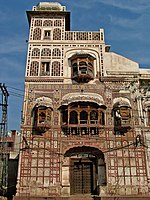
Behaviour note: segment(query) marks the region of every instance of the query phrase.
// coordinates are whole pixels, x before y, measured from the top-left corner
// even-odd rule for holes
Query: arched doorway
[[[68,150],[66,152],[64,156],[68,158],[69,158],[68,166],[69,172],[70,192],[71,196],[73,194],[89,194],[98,195],[99,193],[99,186],[102,185],[106,185],[106,170],[104,158],[104,154],[98,149],[94,147],[84,146],[80,147],[75,147]]]

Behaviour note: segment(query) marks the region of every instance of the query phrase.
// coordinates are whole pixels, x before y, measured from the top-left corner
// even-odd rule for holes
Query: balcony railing
[[[81,135],[83,136],[86,135],[84,136],[89,135],[99,135],[99,134],[102,130],[104,127],[104,125],[98,125],[94,123],[89,125],[90,124],[84,123],[79,123],[81,124],[76,124],[62,125],[62,129],[65,135],[72,135],[76,136],[74,135],[80,136],[78,135],[82,136]]]
[[[65,40],[97,40],[95,41],[103,40],[102,36],[101,38],[100,32],[81,32],[83,31],[77,32],[72,32],[68,31],[68,33],[66,30],[65,35]]]

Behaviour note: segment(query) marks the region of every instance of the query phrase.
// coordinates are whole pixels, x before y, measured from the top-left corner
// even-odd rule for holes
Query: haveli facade
[[[102,197],[149,196],[149,180],[150,176],[149,165],[149,146],[150,138],[149,134],[150,118],[150,101],[149,96],[150,70],[140,69],[138,63],[110,51],[110,45],[105,44],[104,30],[102,28],[97,32],[78,32],[70,31],[70,14],[65,7],[55,2],[41,2],[30,11],[27,12],[30,28],[25,80],[25,89],[22,124],[22,143],[19,164],[18,175],[17,192],[14,199],[28,199],[32,197],[41,198],[56,197],[69,198],[76,195],[91,195]]]

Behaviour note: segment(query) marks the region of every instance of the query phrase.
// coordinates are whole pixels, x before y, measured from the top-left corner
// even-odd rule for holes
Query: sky
[[[71,12],[71,31],[99,31],[100,28],[104,28],[105,32],[105,43],[111,45],[111,51],[115,52],[139,63],[140,68],[150,68],[150,35],[149,37],[150,29],[150,0],[59,0],[58,2],[67,7],[67,10]],[[8,104],[8,130],[16,130],[20,131],[21,115],[23,100],[25,65],[26,67],[27,43],[29,32],[29,27],[26,12],[28,10],[32,10],[32,7],[38,4],[41,0],[1,0],[0,9],[0,25],[1,29],[0,34],[0,83],[5,84],[9,93]],[[2,115],[2,111],[0,109],[0,115]]]

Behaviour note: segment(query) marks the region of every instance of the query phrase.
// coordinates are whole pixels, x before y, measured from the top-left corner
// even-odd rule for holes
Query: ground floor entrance
[[[89,193],[93,194],[96,193],[96,177],[95,173],[96,169],[96,163],[94,158],[93,161],[86,159],[80,158],[79,160],[75,159],[76,160],[72,160],[72,164],[71,179],[71,193],[74,194],[85,194]]]
[[[66,152],[65,156],[69,157],[69,165],[68,167],[69,171],[69,175],[70,189],[70,193],[71,195],[80,194],[87,194],[98,195],[99,193],[99,186],[105,184],[106,184],[106,175],[104,158],[104,154],[99,150],[93,147],[90,147],[85,146],[81,147],[77,147],[70,149]]]

